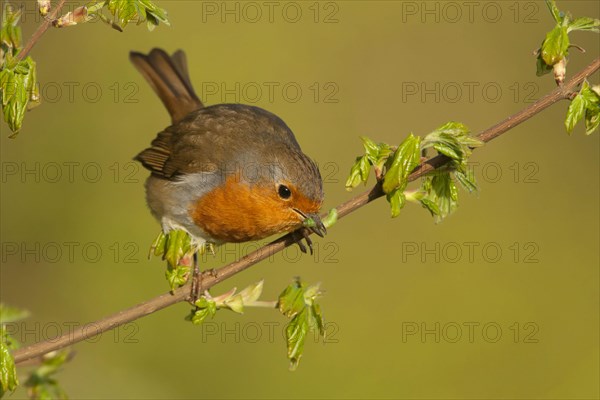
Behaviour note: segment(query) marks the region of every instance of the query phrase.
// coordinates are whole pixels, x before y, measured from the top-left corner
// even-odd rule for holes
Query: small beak
[[[316,213],[306,214],[297,209],[293,209],[304,218],[302,222],[303,226],[319,236],[323,237],[327,232],[326,228],[321,220],[320,216]]]

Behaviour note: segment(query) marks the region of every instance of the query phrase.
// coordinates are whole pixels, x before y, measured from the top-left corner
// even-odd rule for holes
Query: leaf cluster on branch
[[[556,23],[555,27],[547,33],[545,38],[540,47],[535,53],[537,56],[537,75],[541,76],[553,71],[556,83],[562,84],[565,78],[569,49],[572,47],[585,51],[578,46],[572,45],[568,34],[575,31],[587,31],[598,32],[600,25],[600,20],[587,17],[575,18],[568,12],[563,12],[558,9],[555,0],[545,0],[552,16]]]
[[[419,203],[431,213],[438,222],[452,213],[458,207],[458,193],[456,182],[460,184],[469,192],[477,191],[477,186],[472,169],[468,168],[468,160],[473,148],[482,146],[483,142],[469,135],[469,129],[460,122],[448,122],[422,138],[411,133],[401,144],[395,147],[385,143],[378,144],[366,137],[361,137],[365,151],[365,155],[357,157],[346,183],[346,187],[349,191],[362,183],[366,184],[373,167],[376,179],[382,183],[382,188],[390,205],[392,217],[397,217],[407,200]],[[448,161],[443,168],[436,169],[423,179],[420,189],[407,191],[408,177],[421,161],[421,156],[425,156],[431,147],[439,154],[447,157]]]
[[[36,72],[36,64],[28,54],[44,32],[51,26],[58,28],[73,26],[97,19],[105,22],[121,32],[125,26],[132,22],[140,24],[145,22],[149,30],[153,30],[160,23],[169,24],[166,11],[149,0],[103,0],[93,2],[86,6],[81,6],[60,16],[58,15],[66,0],[60,0],[56,8],[52,8],[51,0],[37,0],[38,10],[45,20],[27,43],[23,46],[21,42],[21,29],[19,25],[22,11],[14,9],[8,1],[2,3],[2,24],[0,30],[0,97],[4,120],[12,131],[11,138],[16,137],[22,127],[26,111],[31,109],[40,104],[40,98]]]
[[[43,355],[40,360],[39,365],[30,372],[27,379],[24,384],[31,399],[67,399],[66,394],[57,381],[54,376],[71,357],[71,350],[61,350],[53,351]],[[28,317],[29,313],[27,311],[5,305],[0,302],[0,398],[6,393],[14,391],[19,384],[16,368],[10,352],[19,348],[20,344],[9,333],[7,325],[16,323]]]

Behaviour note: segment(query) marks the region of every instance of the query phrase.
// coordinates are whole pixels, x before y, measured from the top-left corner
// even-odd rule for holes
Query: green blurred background
[[[294,131],[304,150],[320,163],[325,180],[326,210],[353,196],[343,186],[354,157],[362,151],[359,135],[397,144],[410,132],[423,135],[449,120],[463,121],[476,133],[524,107],[556,86],[551,76],[535,77],[534,51],[554,24],[543,2],[403,2],[397,1],[249,2],[158,1],[168,11],[172,25],[151,31],[131,25],[121,34],[98,22],[46,33],[31,54],[37,62],[44,104],[28,114],[18,139],[10,140],[7,125],[1,124],[2,183],[1,188],[2,302],[28,309],[32,314],[14,335],[26,343],[49,338],[167,291],[161,260],[147,260],[145,252],[160,229],[145,207],[143,183],[147,173],[130,160],[168,123],[168,114],[128,60],[129,50],[147,51],[153,47],[186,50],[193,82],[206,103],[239,102],[255,104],[280,115]],[[275,311],[255,309],[240,316],[224,310],[201,328],[182,320],[190,307],[180,304],[73,347],[77,355],[58,376],[72,398],[599,398],[599,214],[599,134],[587,138],[579,126],[570,138],[562,125],[568,104],[563,101],[474,153],[472,160],[481,188],[479,195],[461,194],[460,210],[438,226],[423,208],[410,204],[392,221],[386,201],[379,200],[339,222],[324,239],[316,240],[317,254],[300,256],[294,247],[214,288],[216,294],[265,278],[265,299],[274,299],[295,275],[308,282],[321,282],[326,292],[321,301],[330,334],[324,346],[309,339],[298,371],[288,372],[282,331],[286,320]],[[572,41],[588,50],[585,55],[573,50],[568,72],[573,74],[598,56],[598,34],[577,32]],[[223,247],[205,262],[211,268],[235,260],[253,245]],[[562,1],[557,4],[577,16],[599,16],[600,3],[594,1]],[[25,2],[24,37],[28,37],[39,23],[32,1]],[[20,389],[11,398],[25,397]]]

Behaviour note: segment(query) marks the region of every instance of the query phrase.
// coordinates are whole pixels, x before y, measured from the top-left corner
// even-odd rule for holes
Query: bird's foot
[[[293,240],[299,247],[300,251],[303,253],[307,253],[307,245],[311,255],[313,254],[313,243],[310,237],[310,229],[303,227],[292,232]],[[303,242],[304,239],[306,242],[306,246]]]
[[[200,270],[198,264],[198,257],[197,253],[194,253],[193,258],[193,270],[191,280],[190,301],[193,305],[197,301],[199,297],[200,281],[201,275]]]

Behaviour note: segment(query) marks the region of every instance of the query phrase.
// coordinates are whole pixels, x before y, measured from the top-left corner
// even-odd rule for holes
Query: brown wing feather
[[[171,155],[171,149],[170,140],[171,134],[167,131],[163,131],[152,141],[151,146],[138,154],[134,159],[141,162],[143,166],[155,174],[167,178],[171,177],[164,173],[164,169]]]

